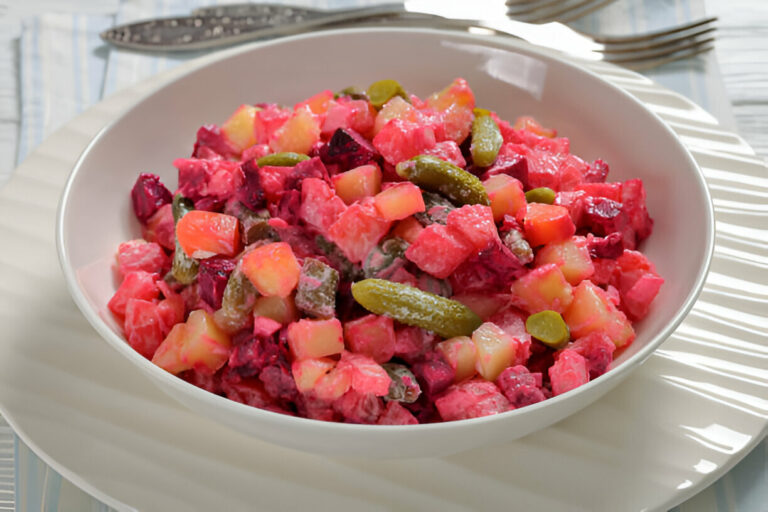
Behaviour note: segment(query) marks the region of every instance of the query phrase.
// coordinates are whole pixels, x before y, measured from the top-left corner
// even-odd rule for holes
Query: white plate
[[[449,457],[390,461],[332,458],[305,454],[269,445],[197,416],[164,395],[94,333],[69,298],[55,257],[54,230],[56,203],[69,169],[96,132],[140,96],[189,67],[161,76],[101,103],[58,131],[31,155],[0,194],[0,289],[0,410],[20,435],[52,467],[105,502],[120,509],[160,510],[321,509],[493,509],[556,510],[630,510],[670,508],[716,480],[763,438],[768,424],[768,320],[764,314],[768,300],[768,259],[767,170],[742,139],[719,129],[715,120],[693,104],[631,72],[593,63],[590,69],[629,91],[669,122],[705,171],[715,202],[718,233],[712,268],[705,289],[690,315],[672,337],[623,384],[591,406],[555,426],[506,445],[492,446]]]

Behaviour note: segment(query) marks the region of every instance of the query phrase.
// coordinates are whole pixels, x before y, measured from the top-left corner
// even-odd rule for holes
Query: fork
[[[616,0],[507,0],[507,15],[516,20],[534,23],[540,23],[552,21],[558,21],[562,23],[568,23],[587,15],[615,1]]]
[[[296,34],[312,29],[336,27],[383,19],[388,24],[425,24],[457,29],[482,28],[495,33],[514,36],[534,44],[589,60],[610,62],[637,69],[644,69],[693,56],[711,50],[715,18],[708,18],[669,29],[631,36],[599,37],[578,32],[561,23],[553,22],[537,25],[507,18],[507,6],[501,2],[486,0],[475,0],[471,2],[433,2],[429,0],[407,0],[401,4],[383,4],[354,9],[312,10],[283,5],[255,4],[250,9],[261,9],[260,14],[253,10],[250,14],[226,9],[247,9],[242,5],[196,12],[203,15],[152,20],[111,28],[100,35],[117,46],[148,51],[172,51],[193,50],[234,44],[261,38]]]

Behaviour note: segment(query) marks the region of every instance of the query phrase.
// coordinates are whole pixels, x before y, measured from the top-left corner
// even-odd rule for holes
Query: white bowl
[[[631,96],[581,68],[514,40],[438,31],[395,29],[329,31],[243,47],[154,91],[113,122],[96,137],[77,162],[62,195],[57,224],[58,251],[71,296],[95,329],[164,391],[198,413],[270,442],[303,450],[335,454],[386,457],[439,456],[466,450],[483,444],[505,442],[550,425],[588,405],[620,382],[674,331],[695,302],[708,269],[713,245],[713,211],[702,173],[681,143],[662,121]],[[528,407],[493,416],[445,423],[407,426],[378,426],[331,423],[293,417],[249,407],[202,390],[162,370],[135,352],[125,341],[105,305],[115,290],[111,266],[118,243],[141,235],[132,213],[128,194],[139,172],[153,171],[171,188],[177,183],[172,160],[189,154],[196,131],[200,125],[224,120],[239,104],[262,102],[293,103],[323,89],[338,90],[349,85],[364,85],[383,78],[395,78],[420,97],[443,87],[459,75],[468,80],[480,105],[496,110],[505,120],[529,114],[571,139],[572,152],[587,159],[602,158],[610,164],[612,181],[641,177],[648,192],[648,207],[656,222],[654,232],[642,247],[666,281],[647,318],[636,325],[637,339],[616,359],[610,372],[570,392]]]

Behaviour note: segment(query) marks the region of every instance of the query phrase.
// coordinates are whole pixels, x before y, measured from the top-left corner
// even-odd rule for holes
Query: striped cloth
[[[150,17],[189,13],[192,8],[218,2],[214,0],[122,0],[111,13],[91,0],[67,2],[69,10],[98,14],[48,13],[27,18],[17,27],[11,27],[9,21],[0,19],[0,31],[7,36],[0,39],[0,185],[12,173],[12,168],[51,133],[90,105],[119,90],[196,56],[157,57],[109,49],[98,39],[98,33],[111,25]],[[102,511],[111,510],[75,487],[37,458],[31,450],[12,435],[0,417],[0,512],[11,509],[14,502],[19,511]],[[757,150],[768,155],[768,140],[764,128],[744,122],[737,127],[714,54],[691,62],[673,64],[644,73],[657,82],[688,97],[710,111],[726,128],[755,133]],[[717,483],[674,510],[678,512],[765,512],[768,508],[768,445],[767,440]],[[704,16],[704,0],[620,0],[577,23],[573,27],[589,32],[633,33],[659,28]],[[312,7],[335,7],[358,6],[378,2],[367,0],[295,0],[290,3]],[[733,3],[711,1],[706,8],[724,17],[734,12],[750,13],[749,8],[761,0],[737,0],[743,9],[733,9]],[[744,102],[735,104],[737,112],[752,106],[745,84],[734,78],[728,85],[737,91],[729,91]],[[16,86],[15,53],[18,49],[20,88]],[[768,109],[768,98],[764,98],[757,108]],[[11,36],[21,33],[18,48]],[[723,65],[728,69],[736,64],[729,60]]]

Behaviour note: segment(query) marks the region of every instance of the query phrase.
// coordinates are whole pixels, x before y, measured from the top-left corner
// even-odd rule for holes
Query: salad
[[[588,162],[571,153],[568,139],[524,116],[511,123],[477,105],[467,81],[458,79],[425,99],[409,94],[396,80],[379,80],[363,91],[351,87],[335,94],[327,89],[291,107],[268,103],[240,106],[221,126],[205,125],[198,130],[190,158],[177,158],[178,185],[173,194],[154,173],[140,173],[130,193],[134,212],[142,228],[142,238],[119,244],[115,267],[119,286],[107,306],[123,328],[127,344],[159,367],[203,389],[249,406],[319,420],[374,424],[411,424],[465,419],[500,413],[533,404],[576,388],[607,372],[615,354],[635,339],[633,323],[645,317],[664,280],[637,247],[653,231],[641,179],[608,183],[609,164],[599,160]]]

